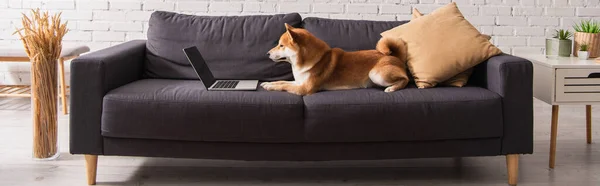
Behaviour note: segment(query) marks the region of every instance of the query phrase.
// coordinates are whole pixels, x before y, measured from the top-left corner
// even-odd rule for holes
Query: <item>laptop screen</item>
[[[193,46],[188,48],[183,49],[185,54],[187,57],[193,68],[199,77],[202,81],[204,85],[207,89],[214,84],[216,80],[215,79],[212,73],[208,67],[200,52],[197,48],[198,47]]]

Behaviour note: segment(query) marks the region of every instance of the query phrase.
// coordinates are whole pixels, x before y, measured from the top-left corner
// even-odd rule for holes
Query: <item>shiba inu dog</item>
[[[339,48],[333,48],[304,29],[298,28],[285,24],[286,32],[280,37],[279,44],[267,53],[270,59],[276,62],[286,62],[291,63],[295,81],[283,81],[267,82],[260,84],[264,89],[272,91],[284,91],[299,95],[309,95],[321,90],[332,90],[365,88],[375,86],[379,86],[386,87],[384,92],[392,92],[404,88],[409,81],[406,69],[406,62],[396,57],[385,54],[376,50],[367,50],[351,52],[346,52]],[[390,55],[396,46],[388,46],[386,47],[380,47],[390,50]],[[393,42],[384,42],[380,41],[378,45],[386,45]]]

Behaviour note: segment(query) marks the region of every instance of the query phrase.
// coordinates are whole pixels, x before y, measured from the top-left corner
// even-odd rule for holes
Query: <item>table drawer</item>
[[[556,69],[556,102],[560,102],[575,101],[585,102],[600,101],[600,68],[592,68],[588,69]]]

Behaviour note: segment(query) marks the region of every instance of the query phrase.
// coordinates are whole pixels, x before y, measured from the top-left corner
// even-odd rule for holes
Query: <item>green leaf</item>
[[[580,47],[580,51],[587,51],[588,49],[588,45],[586,44],[581,44]]]
[[[591,33],[600,33],[600,23],[591,19],[586,19],[588,20],[582,20],[578,23],[574,24],[573,27],[576,32]]]
[[[573,33],[567,30],[563,29],[558,29],[560,30],[555,30],[555,33],[553,37],[554,38],[561,40],[567,40],[573,36]]]

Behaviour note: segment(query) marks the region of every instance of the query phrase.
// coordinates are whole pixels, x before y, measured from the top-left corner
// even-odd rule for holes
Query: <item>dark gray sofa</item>
[[[516,184],[518,154],[533,153],[532,63],[524,59],[505,54],[491,58],[476,67],[468,86],[462,88],[444,87],[418,89],[413,86],[393,93],[386,93],[377,88],[320,92],[303,97],[283,92],[270,92],[260,88],[256,91],[239,91],[225,92],[205,90],[189,65],[181,49],[193,45],[198,46],[217,78],[258,79],[265,81],[293,79],[289,64],[271,62],[264,53],[277,44],[278,37],[285,31],[283,22],[305,28],[334,47],[350,50],[373,49],[383,31],[404,23],[406,21],[360,21],[313,18],[302,19],[299,14],[231,17],[200,17],[158,11],[154,13],[149,22],[148,39],[128,42],[79,57],[72,62],[70,140],[70,153],[85,154],[88,165],[88,182],[94,185],[97,155],[140,156],[248,160],[281,160],[304,161],[384,159],[507,155],[509,184]]]

